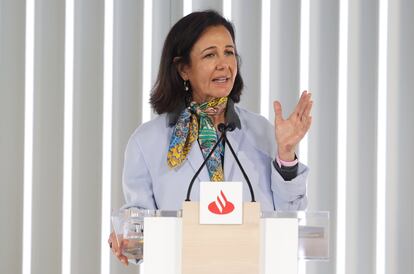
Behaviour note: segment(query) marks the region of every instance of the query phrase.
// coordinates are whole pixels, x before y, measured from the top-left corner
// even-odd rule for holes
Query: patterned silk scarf
[[[198,140],[202,152],[205,160],[212,148],[216,144],[218,139],[216,130],[212,121],[209,115],[212,115],[223,112],[227,104],[227,97],[223,97],[221,98],[217,98],[209,102],[203,103],[199,105],[195,102],[191,102],[190,106],[181,113],[176,124],[171,138],[167,157],[167,161],[170,168],[174,168],[182,164],[190,151],[194,141]],[[221,154],[223,153],[223,148],[221,143],[206,163],[209,175],[211,181],[223,181],[224,179],[222,160]]]

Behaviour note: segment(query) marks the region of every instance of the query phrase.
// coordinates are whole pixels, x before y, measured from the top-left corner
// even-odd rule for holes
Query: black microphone
[[[235,128],[235,124],[232,122],[231,121],[228,125],[220,128],[220,124],[218,128],[222,133],[222,136],[225,142],[229,147],[231,152],[237,163],[248,185],[251,196],[251,202],[256,202],[255,199],[254,192],[250,181],[235,152],[229,141],[226,136],[226,132],[230,132],[234,130]]]
[[[190,196],[193,184],[194,184],[195,180],[198,176],[201,171],[206,164],[209,159],[214,152],[217,147],[222,141],[225,137],[225,132],[228,130],[226,125],[222,123],[221,122],[218,126],[219,131],[223,133],[222,134],[205,159],[200,167],[196,172],[193,177],[189,185],[187,192],[186,200],[184,201],[190,201]]]
[[[189,185],[187,193],[186,200],[184,201],[190,201],[190,196],[192,187],[196,179],[203,168],[206,164],[208,160],[211,156],[219,144],[219,143],[223,141],[229,146],[230,150],[236,161],[238,165],[241,170],[244,177],[249,187],[252,202],[256,202],[255,199],[254,192],[250,181],[239,160],[233,148],[230,143],[226,137],[226,133],[232,131],[236,128],[235,123],[231,122],[230,123],[226,125],[222,123],[218,124],[218,129],[222,134],[215,145],[210,152],[200,167],[194,175]]]

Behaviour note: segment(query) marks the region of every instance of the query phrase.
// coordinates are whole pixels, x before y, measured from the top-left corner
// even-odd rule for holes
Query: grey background
[[[414,191],[410,159],[414,152],[414,91],[414,0],[389,0],[387,55],[387,96],[386,121],[378,121],[378,0],[349,0],[347,119],[347,136],[337,136],[338,120],[339,15],[339,0],[312,0],[310,4],[309,87],[314,99],[313,124],[309,134],[309,210],[328,210],[331,214],[331,262],[306,262],[306,274],[335,274],[338,259],[344,261],[346,266],[342,273],[368,274],[379,273],[414,273],[414,206],[412,198]],[[103,227],[108,230],[109,223],[102,223],[102,139],[103,119],[104,14],[105,6],[102,0],[75,0],[73,143],[71,253],[71,273],[137,273],[138,267],[124,268],[109,252],[101,259],[101,248],[107,248],[101,233]],[[31,274],[54,274],[62,272],[62,208],[63,190],[65,1],[61,0],[36,0],[35,6],[33,153],[32,229]],[[22,273],[23,236],[23,193],[25,102],[25,0],[0,0],[0,233],[2,240],[0,251],[0,273]],[[241,105],[260,114],[260,100],[281,100],[286,115],[293,110],[299,94],[301,4],[299,0],[275,0],[270,2],[270,98],[261,98],[261,57],[262,1],[232,0],[231,19],[236,26],[237,46],[243,61],[241,69],[246,85]],[[129,136],[142,121],[142,93],[142,73],[149,64],[143,64],[144,0],[114,0],[113,50],[111,210],[123,204],[121,181],[124,149]],[[155,79],[164,38],[169,29],[183,14],[183,0],[153,0],[152,31],[151,82]],[[338,216],[337,149],[338,139],[346,138],[346,216]],[[386,160],[385,227],[377,227],[377,160],[379,156]],[[384,269],[376,269],[377,230],[385,229],[385,254]],[[386,124],[386,155],[377,155],[377,123]],[[192,0],[193,10],[212,8],[222,11],[222,0]],[[338,258],[336,252],[338,237],[345,237],[344,258]],[[345,218],[345,235],[336,235],[338,217]],[[101,270],[101,261],[111,266],[109,272]],[[270,106],[269,120],[273,121],[274,113]]]

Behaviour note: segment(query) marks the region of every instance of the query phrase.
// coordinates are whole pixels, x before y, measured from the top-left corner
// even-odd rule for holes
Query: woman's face
[[[190,65],[184,66],[180,74],[184,80],[189,80],[191,87],[193,100],[199,103],[209,101],[215,98],[228,96],[232,90],[237,72],[237,68],[236,51],[234,43],[230,34],[224,26],[214,26],[207,29],[197,41],[192,48],[190,55]]]

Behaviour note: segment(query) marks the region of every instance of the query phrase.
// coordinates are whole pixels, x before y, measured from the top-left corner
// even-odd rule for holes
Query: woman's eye
[[[234,55],[234,52],[232,51],[227,51],[226,50],[225,55]]]
[[[203,57],[208,58],[214,57],[215,54],[214,53],[211,53],[207,54]]]

